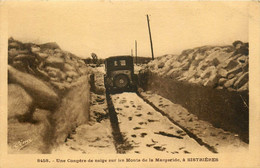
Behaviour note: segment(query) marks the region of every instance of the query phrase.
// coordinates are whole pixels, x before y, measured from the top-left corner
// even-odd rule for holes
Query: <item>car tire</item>
[[[119,89],[123,89],[127,87],[128,85],[129,87],[129,80],[127,76],[123,74],[120,74],[116,76],[114,80],[114,86],[118,88]]]

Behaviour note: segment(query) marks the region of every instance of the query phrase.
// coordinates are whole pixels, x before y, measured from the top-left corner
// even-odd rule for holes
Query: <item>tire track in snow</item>
[[[122,135],[119,127],[118,118],[112,101],[110,96],[108,92],[106,92],[106,97],[109,113],[110,121],[112,129],[112,134],[114,138],[114,143],[117,153],[125,153],[125,151],[131,149],[132,147],[123,137],[123,135]]]

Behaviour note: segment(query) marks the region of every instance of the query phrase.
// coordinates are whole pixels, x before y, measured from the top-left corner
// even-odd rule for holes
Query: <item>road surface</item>
[[[137,153],[146,154],[158,152],[159,153],[163,152],[175,154],[190,153],[212,153],[205,147],[200,145],[193,139],[188,136],[182,129],[175,125],[165,116],[155,110],[149,105],[145,102],[135,93],[130,93],[126,92],[123,93],[111,95],[112,100],[117,114],[119,125],[120,130],[123,136],[130,144],[133,148],[125,152],[128,153]]]

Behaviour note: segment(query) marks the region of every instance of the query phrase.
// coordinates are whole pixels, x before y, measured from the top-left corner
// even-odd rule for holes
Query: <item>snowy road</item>
[[[159,153],[163,152],[175,154],[180,153],[211,153],[207,148],[198,144],[195,140],[191,138],[180,128],[172,123],[169,119],[158,112],[145,102],[135,93],[129,93],[125,92],[125,93],[111,95],[112,100],[117,114],[120,130],[125,139],[133,146],[133,149],[126,151],[126,153],[141,153],[143,154],[152,152],[153,153],[157,152]]]

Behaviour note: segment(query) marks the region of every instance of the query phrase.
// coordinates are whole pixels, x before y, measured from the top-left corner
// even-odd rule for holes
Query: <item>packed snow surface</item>
[[[148,153],[159,153],[164,152],[173,154],[182,153],[212,153],[203,146],[199,145],[195,140],[191,138],[180,128],[172,123],[169,119],[153,109],[152,107],[145,102],[135,93],[129,93],[125,93],[112,95],[112,98],[118,118],[119,124],[120,129],[122,133],[134,148],[127,153]]]

